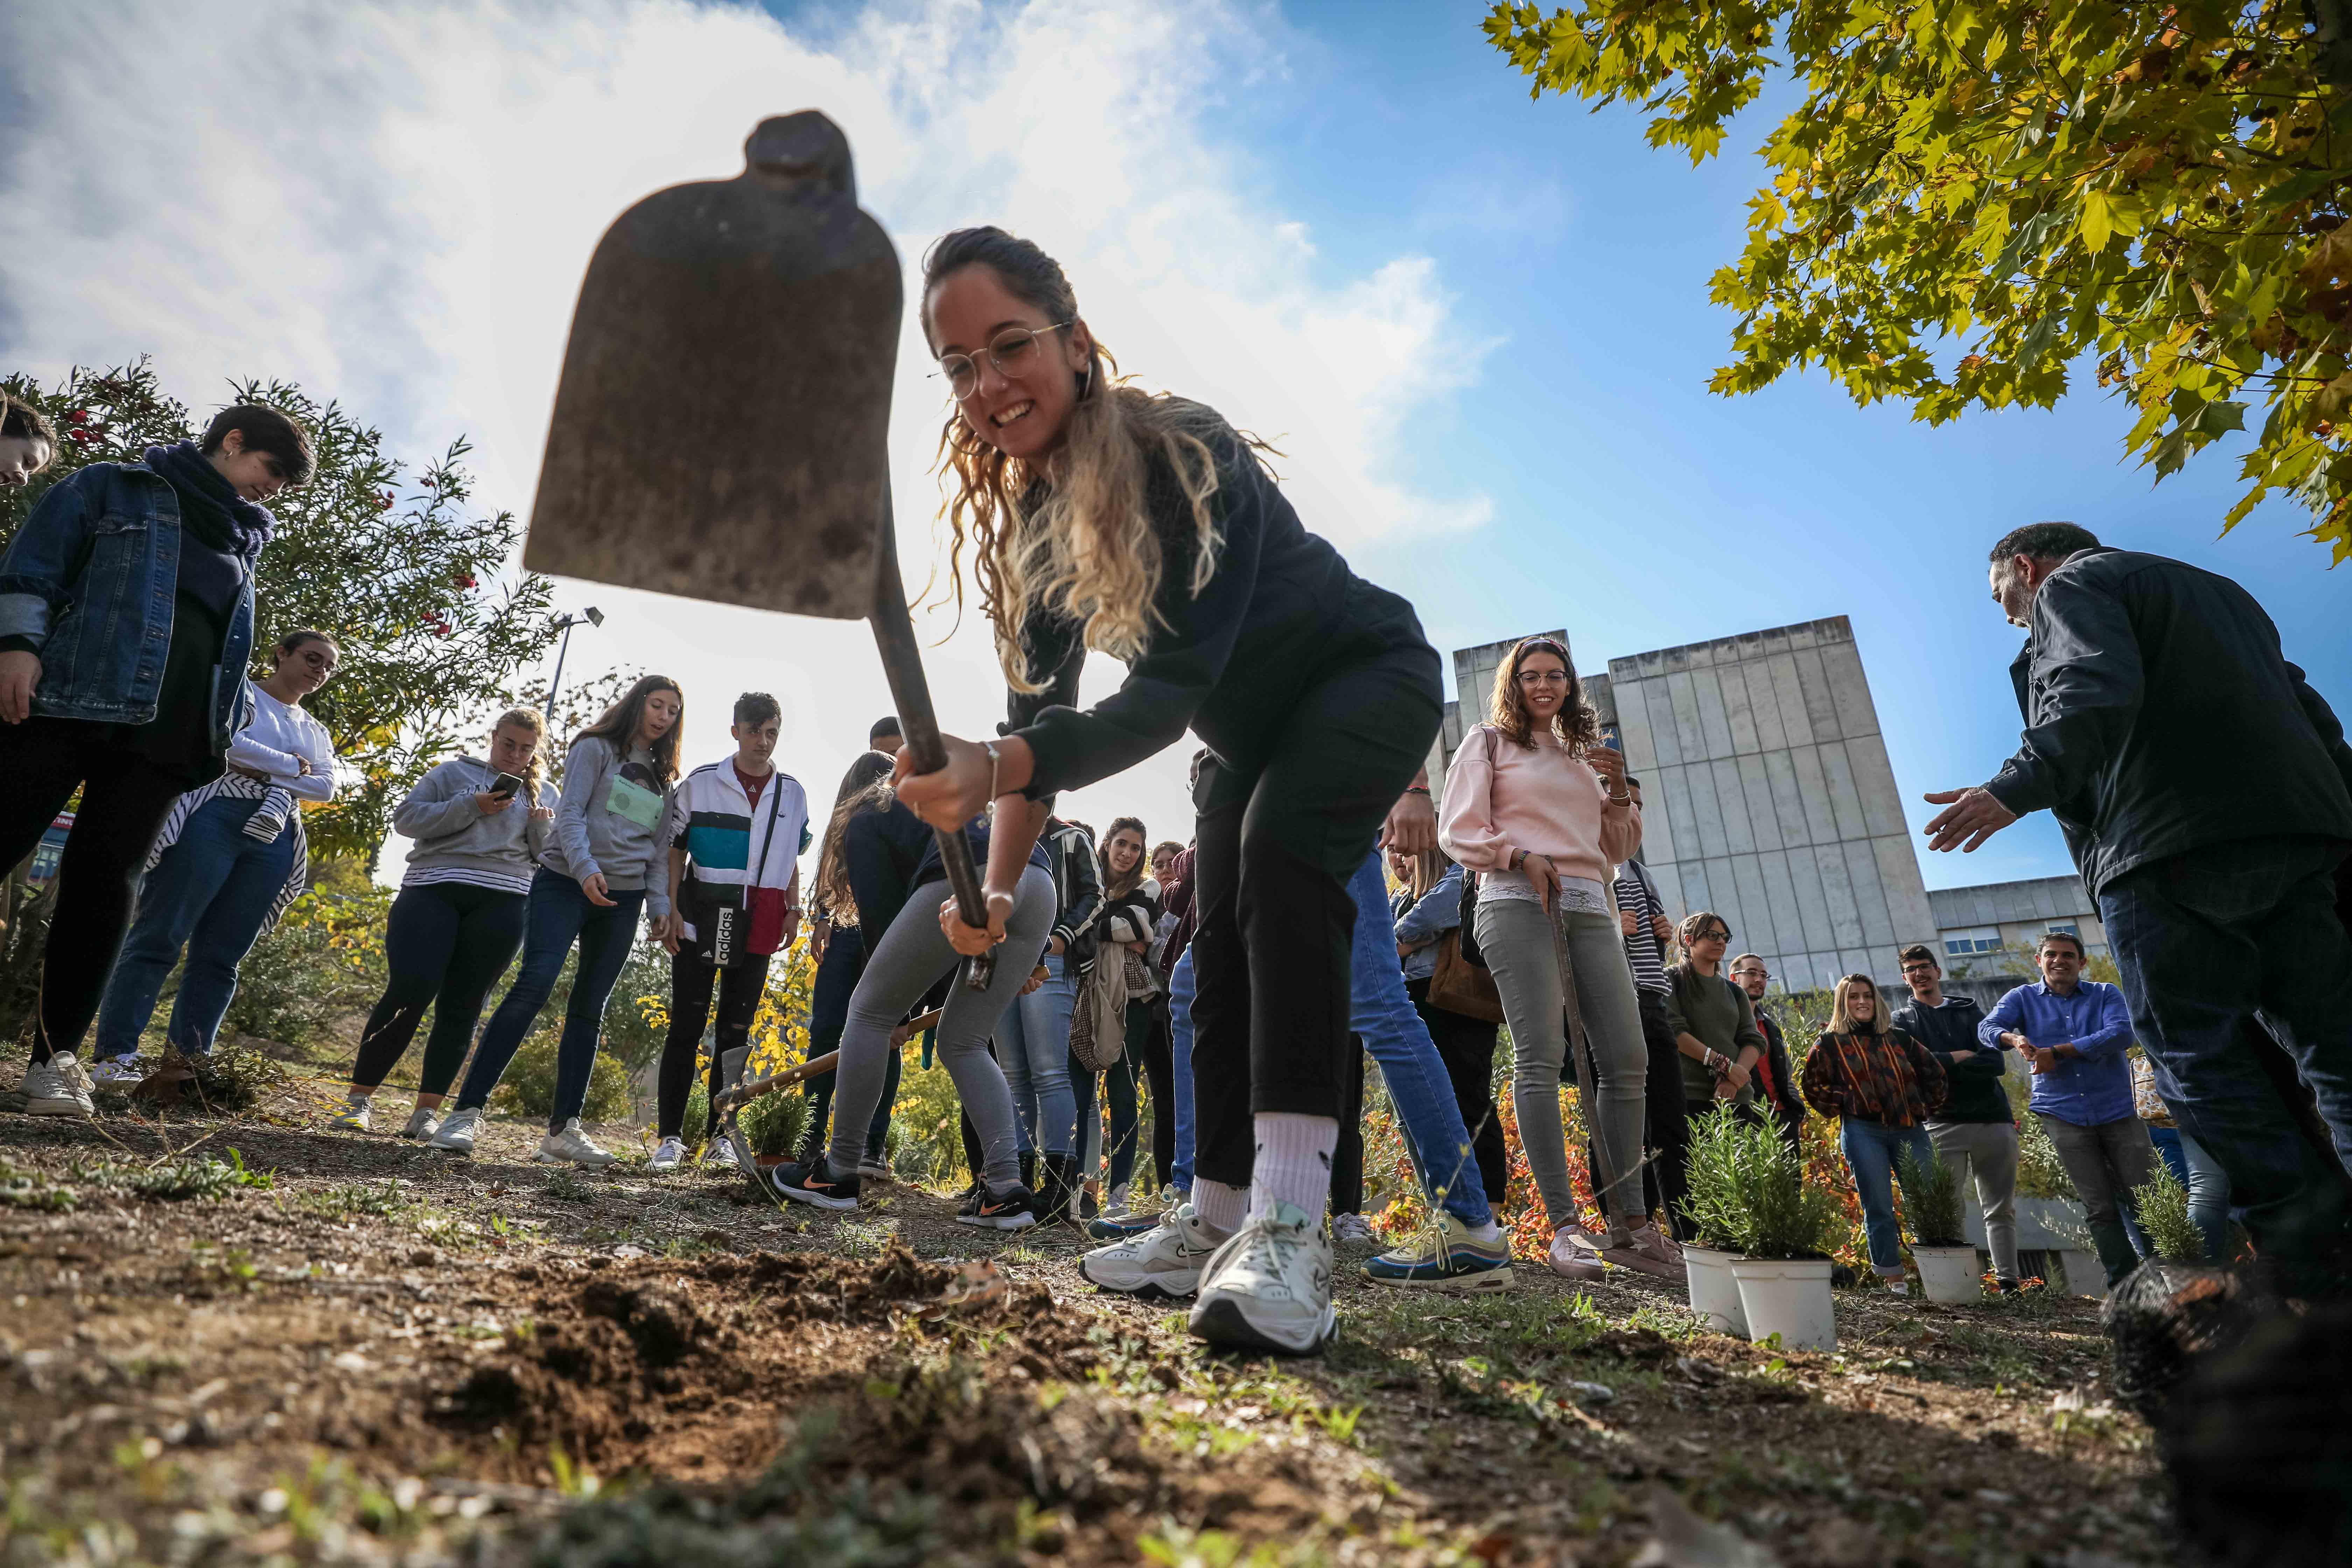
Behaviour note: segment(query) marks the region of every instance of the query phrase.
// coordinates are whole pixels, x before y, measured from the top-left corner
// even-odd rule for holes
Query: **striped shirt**
[[[1619,911],[1635,917],[1636,931],[1623,940],[1633,980],[1638,990],[1662,995],[1670,990],[1661,946],[1652,929],[1653,919],[1665,914],[1633,860],[1622,863],[1614,882]]]
[[[1820,1113],[1905,1127],[1922,1124],[1947,1102],[1948,1079],[1942,1064],[1913,1037],[1899,1028],[1883,1034],[1823,1033],[1808,1055],[1801,1072],[1803,1098]]]

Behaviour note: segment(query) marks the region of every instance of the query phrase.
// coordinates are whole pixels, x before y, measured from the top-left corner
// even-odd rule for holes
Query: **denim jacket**
[[[0,637],[25,638],[43,663],[31,710],[57,718],[136,724],[153,721],[172,635],[182,535],[178,499],[169,483],[141,462],[90,464],[50,489],[0,555]],[[212,751],[218,756],[251,716],[244,677],[253,647],[255,590],[252,563],[245,562],[243,585],[213,675]]]

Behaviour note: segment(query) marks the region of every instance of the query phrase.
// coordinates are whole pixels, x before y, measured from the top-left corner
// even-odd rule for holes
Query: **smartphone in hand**
[[[511,797],[522,789],[524,782],[520,776],[506,773],[499,773],[494,777],[489,793],[497,796]]]

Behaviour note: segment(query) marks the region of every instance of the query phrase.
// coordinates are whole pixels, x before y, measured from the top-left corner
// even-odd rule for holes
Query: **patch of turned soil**
[[[1522,1264],[1508,1293],[1466,1300],[1369,1287],[1340,1259],[1341,1336],[1325,1357],[1297,1363],[1214,1355],[1185,1336],[1179,1307],[1098,1294],[1076,1275],[1075,1231],[992,1233],[955,1225],[950,1199],[887,1184],[841,1216],[778,1207],[727,1172],[649,1173],[625,1131],[605,1137],[624,1161],[593,1173],[529,1163],[538,1129],[493,1121],[475,1160],[454,1161],[387,1136],[356,1137],[250,1119],[136,1118],[113,1103],[92,1123],[1,1115],[0,1383],[0,1562],[296,1562],[995,1563],[1139,1562],[1629,1563],[1657,1541],[1715,1529],[1715,1560],[1780,1564],[2166,1563],[2170,1526],[2146,1428],[2111,1404],[2094,1305],[2042,1290],[1957,1309],[1841,1292],[1839,1354],[1786,1354],[1695,1330],[1677,1287],[1633,1276],[1576,1286]],[[173,1202],[131,1176],[234,1151],[247,1176]]]

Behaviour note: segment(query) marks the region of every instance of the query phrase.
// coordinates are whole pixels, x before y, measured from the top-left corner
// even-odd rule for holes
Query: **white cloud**
[[[1483,347],[1461,341],[1433,263],[1406,255],[1357,276],[1332,269],[1217,132],[1238,94],[1283,89],[1279,20],[1237,5],[1096,4],[886,5],[817,30],[788,28],[757,9],[640,0],[358,6],[328,1],[227,9],[144,0],[104,7],[32,0],[14,8],[0,88],[16,105],[0,161],[0,363],[41,374],[152,352],[168,387],[201,405],[235,374],[283,375],[338,397],[417,454],[470,432],[486,501],[526,512],[575,290],[594,239],[623,207],[658,185],[738,173],[742,138],[766,114],[822,106],[851,136],[864,203],[889,227],[910,270],[939,231],[985,220],[1033,236],[1065,261],[1091,323],[1147,381],[1200,396],[1284,447],[1286,483],[1309,525],[1341,543],[1475,526],[1489,515],[1483,496],[1422,494],[1394,459],[1415,419],[1473,375]],[[724,698],[753,685],[774,689],[787,707],[784,754],[815,788],[826,788],[887,699],[863,630],[578,585],[567,597],[601,604],[612,624],[574,639],[574,671],[621,661],[669,669],[688,685],[693,749],[723,748]],[[904,336],[894,447],[908,580],[926,575],[933,481],[925,471],[940,412],[911,321]],[[1002,695],[986,637],[973,623],[932,656],[937,700],[949,728],[971,733],[995,719]],[[1157,834],[1187,835],[1181,753],[1075,797],[1072,809],[1099,820],[1138,805]],[[1097,660],[1089,691],[1116,681],[1117,668]]]

